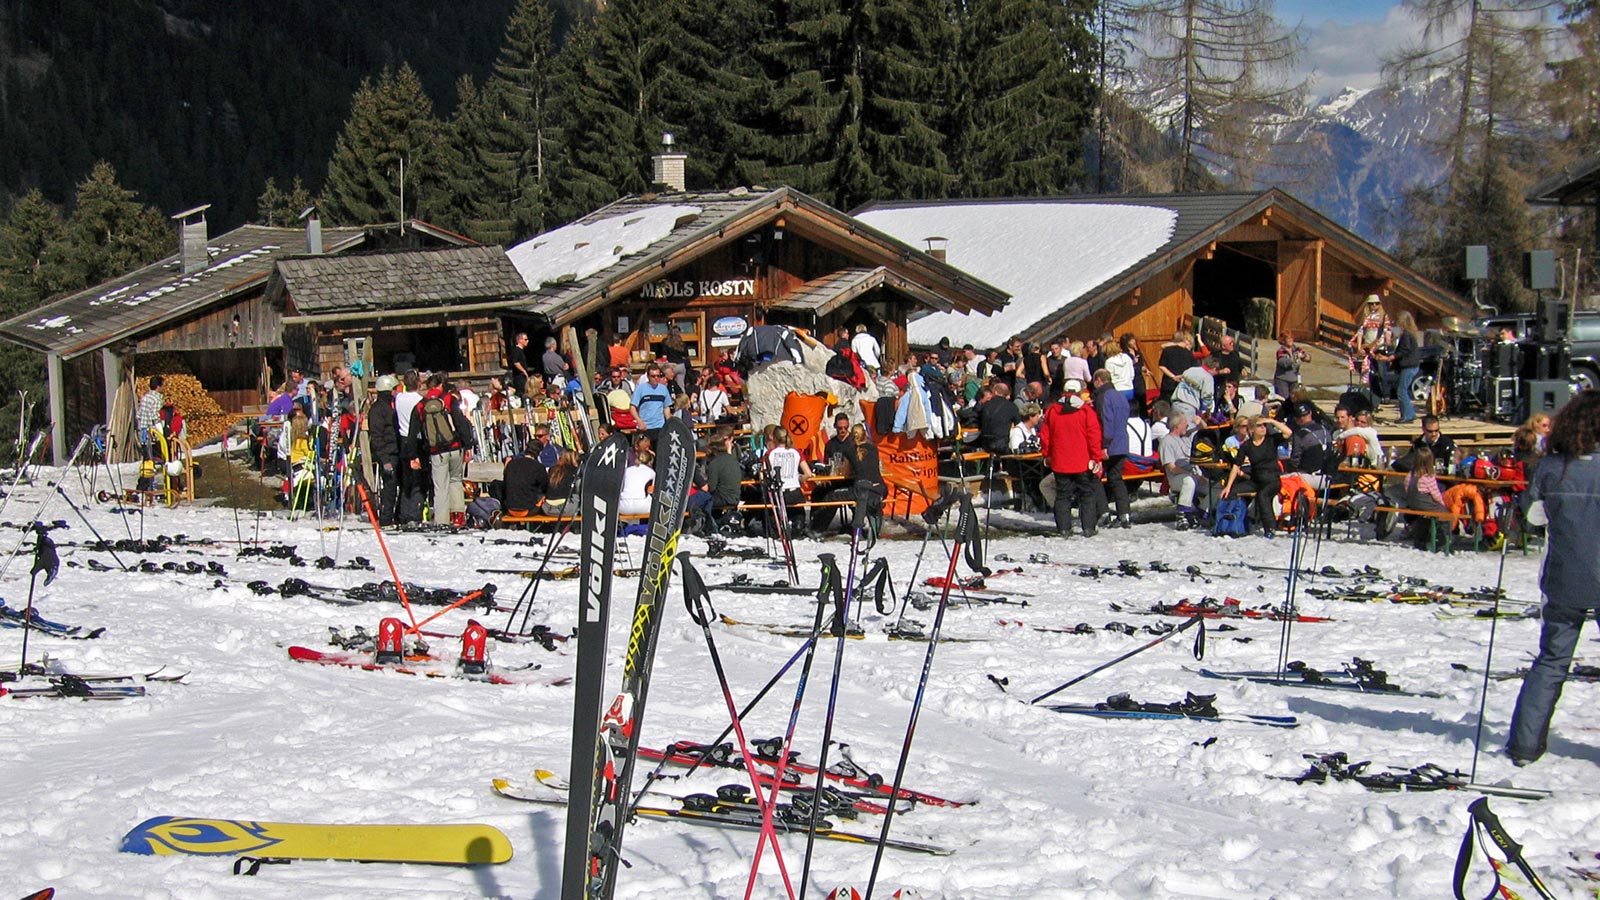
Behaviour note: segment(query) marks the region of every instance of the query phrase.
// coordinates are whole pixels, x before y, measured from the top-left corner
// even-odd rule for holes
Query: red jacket
[[[1043,456],[1052,473],[1073,474],[1089,471],[1091,461],[1104,460],[1101,426],[1093,405],[1087,402],[1077,410],[1056,401],[1048,407],[1038,431]]]

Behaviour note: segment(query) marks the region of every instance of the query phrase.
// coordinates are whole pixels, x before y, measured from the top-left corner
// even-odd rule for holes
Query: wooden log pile
[[[179,355],[170,352],[140,355],[137,362],[136,397],[142,397],[148,389],[150,376],[159,374],[165,378],[161,392],[165,401],[174,406],[183,417],[186,424],[186,439],[190,446],[197,447],[226,434],[233,424],[236,416],[224,411]]]

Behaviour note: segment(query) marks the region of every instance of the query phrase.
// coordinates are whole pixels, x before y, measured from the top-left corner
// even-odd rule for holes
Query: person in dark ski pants
[[[1528,523],[1547,527],[1547,549],[1539,587],[1545,596],[1539,653],[1524,679],[1512,719],[1507,754],[1516,766],[1528,765],[1546,752],[1550,722],[1569,670],[1584,619],[1600,616],[1600,556],[1596,553],[1594,536],[1600,528],[1600,461],[1594,454],[1600,442],[1600,392],[1589,388],[1568,402],[1555,416],[1548,442],[1551,453],[1540,462],[1525,494]]]
[[[1112,386],[1110,371],[1102,367],[1093,374],[1094,404],[1099,417],[1105,454],[1103,469],[1106,492],[1117,509],[1113,519],[1108,508],[1105,512],[1108,527],[1131,528],[1131,511],[1129,493],[1123,477],[1125,461],[1129,453],[1128,420],[1130,413],[1128,400]]]
[[[1043,458],[1055,476],[1056,496],[1053,510],[1057,532],[1064,537],[1072,535],[1071,508],[1077,502],[1083,536],[1094,536],[1099,513],[1096,484],[1105,454],[1100,428],[1100,420],[1089,401],[1083,384],[1078,379],[1067,379],[1062,397],[1046,411],[1039,433]]]
[[[400,447],[401,441],[393,392],[399,381],[392,374],[378,377],[376,397],[367,414],[367,423],[369,450],[379,478],[376,514],[380,526],[387,527],[396,523],[400,478]]]

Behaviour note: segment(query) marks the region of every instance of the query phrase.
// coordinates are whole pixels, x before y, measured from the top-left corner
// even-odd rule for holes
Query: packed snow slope
[[[115,702],[0,698],[1,897],[18,897],[52,884],[63,898],[557,898],[565,811],[497,797],[491,777],[527,781],[537,766],[567,774],[572,686],[486,684],[291,662],[287,645],[327,648],[330,627],[374,626],[398,604],[342,605],[251,592],[249,580],[350,586],[386,577],[381,551],[365,522],[297,521],[216,507],[125,511],[89,499],[75,473],[65,487],[106,539],[176,535],[213,544],[119,555],[124,563],[221,563],[227,576],[117,571],[112,554],[83,547],[93,536],[47,487],[56,470],[17,489],[6,518],[60,520],[61,577],[34,592],[38,610],[52,620],[107,628],[95,641],[31,636],[29,654],[77,672],[189,670],[185,684],[150,684],[148,697]],[[1102,629],[1110,621],[1143,626],[1180,620],[1134,613],[1158,602],[1230,596],[1251,607],[1284,601],[1285,575],[1241,564],[1286,565],[1293,541],[1214,538],[1150,522],[1085,540],[1011,536],[989,544],[989,565],[1023,569],[988,579],[1011,603],[952,601],[934,663],[905,778],[908,788],[978,803],[964,808],[919,807],[895,817],[894,835],[953,847],[950,857],[887,853],[877,896],[906,885],[931,898],[1426,898],[1447,896],[1470,793],[1376,794],[1353,785],[1303,786],[1273,777],[1304,772],[1303,754],[1340,750],[1382,766],[1471,766],[1480,699],[1481,669],[1492,626],[1449,607],[1317,599],[1304,590],[1347,583],[1328,576],[1301,580],[1300,610],[1336,621],[1293,626],[1291,656],[1331,671],[1355,655],[1375,661],[1398,685],[1444,698],[1396,697],[1201,679],[1187,634],[1116,665],[1052,699],[1090,703],[1122,691],[1152,702],[1214,691],[1219,711],[1297,716],[1294,730],[1227,722],[1107,720],[1054,713],[1024,701],[1152,639]],[[121,836],[156,815],[338,823],[490,823],[509,835],[517,856],[508,864],[477,868],[302,861],[235,878],[229,859],[120,854]],[[1542,803],[1493,798],[1494,809],[1561,896],[1579,896],[1568,854],[1599,845],[1600,685],[1571,683],[1555,718],[1548,757],[1519,771],[1500,754],[1519,681],[1490,681],[1478,779],[1556,791]],[[881,637],[892,619],[867,606],[860,615],[867,639],[846,641],[835,734],[863,766],[892,777],[927,645]],[[650,819],[629,828],[618,897],[743,898],[757,835]],[[666,615],[642,737],[646,745],[713,738],[729,721],[701,629],[688,619],[675,587]],[[530,582],[477,568],[532,569],[544,548],[526,532],[391,533],[388,547],[407,582],[469,589],[492,580],[509,606]],[[1465,591],[1496,583],[1500,554],[1463,552],[1448,558],[1343,535],[1317,549],[1316,565],[1418,576]],[[796,651],[801,639],[718,622],[711,629],[737,701],[744,703]],[[1270,668],[1283,630],[1276,621],[1209,622],[1205,666],[1220,669]],[[718,612],[744,621],[809,627],[812,601],[800,596],[713,592]],[[868,878],[871,848],[819,842],[808,897]],[[795,744],[803,759],[816,759],[835,649],[826,640],[816,658]],[[576,580],[539,582],[530,620],[566,632],[576,623]],[[1499,621],[1493,669],[1518,669],[1536,648],[1536,620]],[[535,675],[571,675],[575,658],[528,644],[490,643],[500,667],[542,663]],[[704,542],[684,540],[709,583],[780,577],[763,562],[704,558]],[[745,723],[753,739],[782,733],[797,676],[791,672]],[[612,600],[611,684],[616,684],[636,584],[620,577]],[[1513,601],[1537,601],[1538,553],[1504,557],[1504,583]],[[342,568],[292,567],[277,558],[239,557],[240,540],[293,545],[307,561],[330,555]],[[32,542],[6,567],[0,593],[13,608],[26,604]],[[881,541],[899,593],[907,588],[921,540]],[[683,795],[741,781],[738,772],[715,770],[658,784],[659,791]],[[848,558],[848,543],[799,541],[803,580],[815,584],[820,551]],[[506,612],[449,612],[429,629],[458,634],[471,615],[502,627]],[[0,628],[0,668],[15,669],[22,632]],[[944,574],[947,551],[934,539],[916,578]],[[771,856],[761,866],[758,896],[783,896]],[[790,873],[799,873],[804,837],[780,839]],[[1087,574],[1084,569],[1134,560],[1140,575]],[[1592,631],[1580,644],[1579,662],[1600,662]],[[840,827],[875,834],[880,823],[866,815]],[[638,562],[643,540],[631,537],[618,560]],[[0,552],[10,553],[24,533],[8,525]],[[933,612],[912,607],[905,618],[928,626]],[[994,522],[1018,527],[1026,517],[997,511]],[[432,638],[434,648],[453,656],[454,638]],[[379,571],[343,569],[358,555]],[[1093,634],[1052,632],[1084,622]],[[1040,552],[1067,566],[1027,561]]]

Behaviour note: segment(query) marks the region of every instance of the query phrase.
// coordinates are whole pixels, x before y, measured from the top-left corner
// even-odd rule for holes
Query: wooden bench
[[[558,525],[564,523],[576,523],[580,517],[577,513],[572,516],[559,516],[543,514],[508,512],[501,516],[498,523],[509,526],[528,526],[530,531],[541,525]],[[647,522],[650,518],[648,514],[620,514],[615,517],[622,522]]]
[[[1374,508],[1374,513],[1379,515],[1386,514],[1396,516],[1405,515],[1422,517],[1427,522],[1429,529],[1429,549],[1433,552],[1441,551],[1449,556],[1451,552],[1451,539],[1454,527],[1458,522],[1476,522],[1475,517],[1469,514],[1440,511],[1411,509],[1400,507],[1379,505]],[[1472,528],[1474,551],[1481,548],[1482,528]],[[1440,525],[1444,525],[1442,536]]]

